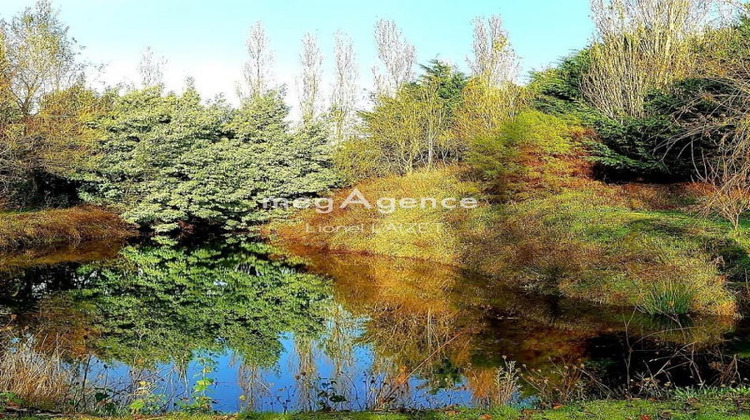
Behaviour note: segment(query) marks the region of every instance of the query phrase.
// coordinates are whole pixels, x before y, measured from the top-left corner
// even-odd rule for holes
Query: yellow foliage
[[[501,88],[491,87],[480,79],[472,79],[463,90],[461,106],[457,109],[453,130],[454,136],[464,142],[468,142],[474,139],[489,138],[495,136],[503,123],[517,113],[524,101],[523,88],[509,83]]]

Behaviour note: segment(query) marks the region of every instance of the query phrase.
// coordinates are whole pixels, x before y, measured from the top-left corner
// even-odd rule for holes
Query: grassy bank
[[[479,197],[481,204],[476,209],[402,208],[386,213],[360,205],[339,206],[353,189],[346,188],[332,195],[336,205],[330,213],[322,214],[313,209],[301,210],[293,220],[273,225],[268,231],[277,244],[302,244],[336,251],[375,254],[426,260],[470,269],[522,288],[605,304],[631,306],[652,314],[701,313],[735,317],[739,311],[731,280],[745,281],[750,264],[750,236],[744,226],[734,231],[728,222],[700,217],[692,209],[697,196],[695,185],[608,184],[594,179],[581,132],[562,126],[556,135],[516,140],[511,164],[502,173],[482,171],[483,167],[493,167],[491,149],[470,167],[452,166],[362,181],[354,186],[373,204],[382,197],[411,198]]]
[[[750,419],[750,406],[747,400],[740,398],[702,398],[698,399],[663,401],[631,400],[607,400],[586,402],[552,409],[540,410],[509,408],[502,408],[486,410],[466,409],[418,412],[408,413],[321,413],[299,414],[251,414],[242,416],[240,418],[266,420],[342,420],[346,419],[359,420],[397,420],[418,419],[451,420],[528,419],[544,419],[548,420],[563,419],[689,419],[732,419],[741,418]]]
[[[0,251],[10,251],[33,247],[38,247],[80,243],[87,240],[118,239],[130,236],[135,233],[132,227],[124,223],[118,215],[93,206],[83,206],[64,209],[54,209],[16,213],[12,212],[0,213]]]
[[[439,420],[540,419],[554,420],[559,419],[676,419],[750,419],[750,398],[734,393],[724,393],[727,395],[700,396],[688,398],[677,398],[666,401],[632,400],[601,400],[578,403],[553,409],[522,409],[506,407],[486,410],[474,409],[454,409],[398,413],[394,412],[363,412],[303,413],[278,414],[266,413],[250,413],[226,415],[216,415],[176,413],[154,417],[167,420],[189,419],[194,420],[226,419],[289,420],[386,420],[430,419]],[[98,417],[77,416],[69,418],[93,419]],[[118,419],[128,419],[137,417],[114,417]],[[138,416],[140,420],[149,416]]]

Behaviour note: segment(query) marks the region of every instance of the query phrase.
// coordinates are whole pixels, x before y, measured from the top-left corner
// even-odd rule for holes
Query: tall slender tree
[[[499,87],[512,80],[517,76],[519,65],[517,57],[510,44],[507,33],[502,26],[502,19],[498,14],[485,19],[477,17],[473,21],[474,30],[473,39],[473,49],[474,57],[468,61],[474,77],[480,78],[488,87]]]
[[[473,21],[474,32],[473,37],[473,57],[467,60],[473,77],[462,93],[462,103],[457,115],[453,130],[455,136],[466,142],[491,137],[505,120],[512,116],[520,107],[522,90],[513,82],[518,74],[519,61],[509,41],[507,33],[503,28],[501,17],[494,15],[486,19],[477,17]]]
[[[352,135],[352,129],[355,124],[357,95],[357,84],[358,72],[355,54],[351,38],[341,32],[336,32],[334,43],[334,79],[332,88],[331,105],[332,136],[334,142],[339,143]]]
[[[401,86],[413,79],[413,68],[416,58],[415,47],[408,43],[400,30],[394,21],[381,19],[376,22],[374,34],[379,59],[384,69],[374,68],[373,71],[375,76],[377,95],[393,96]]]
[[[319,115],[321,107],[321,91],[322,65],[323,57],[316,37],[312,34],[308,33],[303,37],[302,44],[302,51],[300,55],[300,60],[302,68],[299,81],[300,87],[300,107],[303,123],[308,123],[314,121]]]
[[[273,64],[273,53],[264,27],[260,21],[257,21],[251,28],[246,44],[248,55],[248,59],[245,64],[243,73],[244,77],[244,86],[238,87],[238,93],[240,97],[257,97],[265,95],[268,91],[272,89],[272,75],[271,71]]]

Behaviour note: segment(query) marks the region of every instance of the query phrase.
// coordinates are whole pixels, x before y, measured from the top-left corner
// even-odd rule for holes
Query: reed
[[[71,386],[74,382],[75,374],[63,363],[61,354],[58,350],[48,354],[37,351],[35,340],[30,338],[11,340],[9,344],[0,354],[0,391],[11,394],[19,399],[23,405],[36,408],[53,409],[60,408],[60,405],[69,399]]]

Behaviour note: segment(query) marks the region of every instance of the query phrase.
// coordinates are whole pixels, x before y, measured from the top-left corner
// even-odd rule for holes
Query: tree
[[[517,114],[523,107],[526,102],[523,88],[510,83],[501,88],[490,87],[483,79],[473,78],[468,83],[462,92],[461,106],[456,110],[455,123],[453,127],[454,138],[467,142],[482,138],[486,139],[495,135],[503,123]]]
[[[313,195],[334,185],[337,179],[327,149],[327,133],[313,123],[293,133],[287,121],[289,111],[280,92],[270,91],[263,95],[245,98],[238,109],[232,109],[222,101],[203,104],[196,90],[189,86],[182,95],[164,94],[161,85],[127,93],[116,98],[111,112],[99,121],[106,136],[97,149],[99,160],[83,195],[88,201],[116,206],[126,220],[162,232],[174,231],[188,224],[200,224],[231,230],[246,229],[284,210],[264,209],[264,200],[271,198],[293,199]]]
[[[240,97],[246,96],[255,97],[262,96],[272,89],[272,80],[271,71],[273,64],[273,55],[265,29],[259,20],[251,28],[246,44],[248,55],[248,60],[245,64],[244,69],[244,87],[238,87],[238,93]]]
[[[301,91],[300,94],[300,107],[303,123],[309,123],[317,117],[320,111],[320,107],[321,94],[320,90],[321,82],[322,62],[323,58],[315,36],[309,33],[304,36],[302,43],[302,52],[300,56],[300,60],[302,67],[300,78]]]
[[[334,82],[332,88],[331,105],[332,137],[334,143],[338,144],[351,136],[356,121],[357,83],[358,73],[356,59],[351,39],[340,31],[335,34],[334,55],[335,65]]]
[[[268,220],[269,216],[275,214],[274,209],[264,209],[262,204],[268,199],[275,199],[279,198],[291,200],[302,197],[311,197],[336,185],[339,179],[332,163],[328,132],[322,121],[311,121],[292,130],[288,124],[289,108],[284,102],[282,92],[272,91],[254,100],[246,100],[234,114],[228,125],[231,137],[240,143],[237,154],[247,159],[239,176],[243,181],[242,190],[248,203],[245,207],[254,211],[243,214],[242,220],[245,225]]]
[[[469,62],[473,77],[463,91],[461,105],[457,113],[454,131],[455,137],[467,142],[482,138],[486,139],[496,134],[501,124],[516,113],[521,107],[523,101],[521,88],[512,83],[518,72],[519,62],[508,40],[507,33],[502,27],[501,17],[495,15],[487,19],[475,18],[473,22],[474,28],[474,39],[473,43],[474,57]]]
[[[750,116],[750,70],[747,66],[750,54],[750,9],[746,9],[736,24],[729,28],[721,28],[709,34],[701,62],[708,78],[697,81],[687,106],[681,107],[673,117],[683,128],[681,135],[671,139],[663,146],[668,150],[697,150],[700,154],[692,153],[691,158],[699,169],[698,178],[705,184],[700,207],[704,214],[717,214],[731,222],[735,229],[739,227],[740,217],[750,209]]]
[[[406,84],[397,91],[394,96],[378,96],[374,110],[362,114],[366,139],[352,143],[355,147],[348,146],[343,150],[352,155],[349,160],[354,163],[361,163],[363,153],[374,158],[369,168],[347,168],[347,172],[364,171],[353,176],[359,176],[409,173],[420,167],[432,167],[442,161],[449,161],[457,159],[460,153],[460,146],[454,142],[450,132],[453,123],[454,113],[460,99],[461,92],[465,84],[465,76],[444,63],[434,60],[427,66],[423,66],[424,73],[417,82]],[[371,154],[372,149],[378,152]]]
[[[97,122],[108,110],[108,98],[104,98],[81,82],[67,89],[48,94],[40,104],[40,110],[34,119],[33,129],[37,136],[44,139],[35,151],[39,168],[47,174],[71,181],[84,181],[94,163],[91,157],[102,134],[97,127]]]
[[[166,64],[166,59],[163,57],[156,57],[151,47],[147,47],[144,51],[140,62],[138,66],[138,70],[141,78],[141,87],[147,87],[161,85],[164,83],[163,77],[164,77],[163,71]]]
[[[234,204],[233,194],[219,199],[218,195],[237,185],[222,177],[223,172],[212,166],[220,164],[220,148],[217,144],[223,132],[222,126],[229,117],[229,108],[221,102],[203,106],[195,89],[187,89],[183,95],[170,94],[163,95],[163,86],[154,86],[115,97],[111,112],[99,121],[104,137],[97,149],[97,164],[91,176],[92,182],[86,185],[81,195],[88,201],[116,206],[126,220],[146,226],[153,226],[162,231],[175,230],[180,222],[194,222],[198,220],[220,224],[227,216],[225,210]]]
[[[402,86],[413,79],[413,68],[415,60],[415,48],[405,40],[401,31],[394,21],[380,19],[376,23],[374,31],[378,57],[384,69],[382,73],[378,68],[373,68],[376,84],[376,94],[381,95],[393,95]]]
[[[454,125],[456,112],[462,102],[462,93],[467,83],[465,75],[449,65],[436,59],[430,61],[429,65],[422,65],[423,74],[419,78],[418,83],[424,91],[423,96],[424,101],[427,105],[425,117],[426,127],[424,134],[427,145],[427,167],[432,167],[438,159],[445,161],[457,158],[460,154],[463,147],[450,132],[450,128]]]
[[[0,54],[0,129],[0,186],[0,208],[8,205],[17,188],[25,180],[26,172],[22,157],[25,152],[22,137],[22,124],[17,124],[20,112],[16,99],[11,90],[11,83],[3,32],[0,33]]]
[[[592,14],[596,28],[596,39],[590,50],[590,65],[583,84],[584,95],[590,103],[612,119],[619,119],[624,116],[639,117],[644,116],[644,100],[651,90],[664,88],[680,77],[690,75],[694,66],[690,41],[708,28],[715,16],[713,12],[721,0],[593,0],[592,5]]]
[[[36,204],[50,204],[59,194],[65,202],[75,194],[70,181],[78,179],[85,164],[93,131],[90,124],[100,104],[96,95],[85,87],[83,76],[84,66],[76,60],[79,48],[49,1],[41,0],[11,19],[0,23],[0,73],[0,164],[0,194],[6,205],[26,206]]]
[[[502,21],[499,15],[494,15],[487,19],[477,18],[473,19],[474,32],[473,49],[474,55],[473,59],[468,60],[473,76],[479,79],[487,86],[493,88],[500,88],[513,81],[517,74],[519,65],[518,60],[509,42],[507,32],[502,27]]]
[[[9,21],[2,21],[0,25],[5,43],[6,69],[10,84],[9,89],[15,99],[22,114],[27,116],[37,111],[39,103],[46,94],[69,87],[82,77],[83,66],[75,60],[80,50],[74,39],[69,36],[67,27],[59,19],[59,12],[53,9],[49,0],[38,0],[34,7],[29,7]]]

